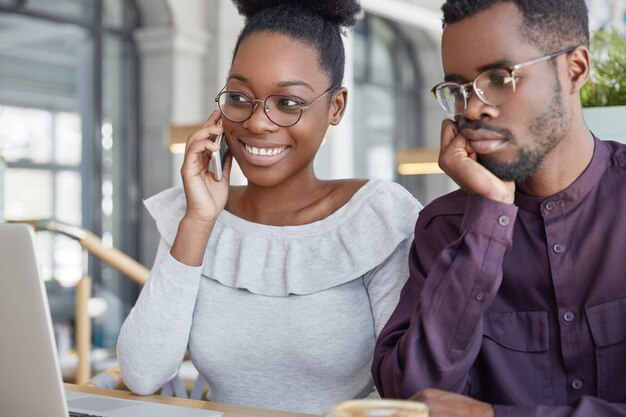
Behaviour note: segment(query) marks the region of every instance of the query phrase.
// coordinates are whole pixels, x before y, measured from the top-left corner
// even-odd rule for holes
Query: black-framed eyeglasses
[[[491,69],[483,72],[476,76],[473,81],[462,84],[451,82],[443,82],[434,86],[431,91],[434,95],[443,109],[453,115],[458,115],[462,113],[466,110],[472,90],[480,100],[486,104],[495,106],[503,104],[507,101],[512,98],[516,90],[516,83],[519,76],[518,70],[524,67],[554,58],[560,55],[570,53],[579,46],[575,46],[507,67]]]
[[[250,98],[245,94],[239,91],[229,90],[225,90],[226,85],[215,98],[222,115],[232,122],[240,123],[244,122],[250,118],[256,109],[258,103],[263,103],[263,110],[267,117],[275,124],[282,127],[289,127],[294,125],[300,120],[303,112],[312,106],[325,96],[338,87],[332,86],[310,104],[305,104],[298,98],[286,95],[271,95],[262,100],[258,99],[254,100]]]

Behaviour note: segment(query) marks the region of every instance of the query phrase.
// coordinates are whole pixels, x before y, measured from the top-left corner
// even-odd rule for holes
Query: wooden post
[[[85,384],[91,377],[91,362],[90,358],[91,348],[91,322],[88,310],[88,305],[91,295],[92,279],[86,275],[81,278],[76,287],[75,331],[76,345],[76,351],[78,359],[76,370],[76,384],[81,385]]]

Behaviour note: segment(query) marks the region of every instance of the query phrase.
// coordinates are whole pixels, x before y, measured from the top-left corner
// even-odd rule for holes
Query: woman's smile
[[[260,144],[256,143],[253,145],[240,140],[239,143],[243,151],[242,154],[246,161],[252,165],[259,166],[270,166],[275,164],[282,160],[289,152],[288,152],[291,148],[290,146],[282,145],[277,145],[269,143],[267,144]]]

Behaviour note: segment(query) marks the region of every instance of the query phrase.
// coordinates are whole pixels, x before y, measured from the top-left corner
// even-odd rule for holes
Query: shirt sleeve
[[[365,279],[365,285],[367,290],[374,323],[374,330],[377,338],[397,304],[400,296],[400,292],[403,286],[407,281],[409,274],[407,258],[412,242],[412,235],[408,238],[401,242],[398,246],[383,263],[373,270],[368,273]]]
[[[409,276],[407,257],[412,241],[412,233],[408,238],[401,242],[385,261],[366,275],[364,282],[369,298],[373,321],[375,335],[378,336],[389,318],[398,301],[401,289]],[[376,388],[372,385],[372,392],[365,398],[370,399],[380,399],[380,395]]]
[[[517,207],[477,196],[468,196],[459,227],[450,227],[448,216],[422,211],[415,230],[415,237],[409,256],[409,278],[402,290],[398,305],[378,339],[372,369],[375,382],[382,397],[409,398],[423,388],[432,387],[462,393],[466,391],[469,371],[477,356],[482,340],[482,317],[498,291],[502,277],[502,262],[512,243],[513,226],[517,213]]]
[[[143,288],[135,305],[126,319],[121,329],[117,345],[117,354],[124,383],[134,392],[141,395],[152,394],[176,375],[183,360],[188,343],[194,308],[199,287],[202,267],[190,267],[179,262],[170,255],[168,245],[161,240],[150,278]]]
[[[584,396],[577,405],[571,407],[567,406],[543,406],[531,407],[494,405],[495,417],[588,417],[592,416],[597,417],[626,417],[626,404],[611,403],[591,396]]]

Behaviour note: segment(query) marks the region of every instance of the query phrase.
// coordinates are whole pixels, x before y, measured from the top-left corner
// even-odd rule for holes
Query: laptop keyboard
[[[100,417],[102,416],[93,415],[85,413],[74,412],[70,411],[69,413],[69,417]]]

